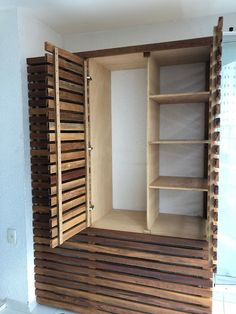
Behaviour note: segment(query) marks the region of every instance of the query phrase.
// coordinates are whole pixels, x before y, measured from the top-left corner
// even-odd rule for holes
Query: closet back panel
[[[146,69],[131,69],[133,70],[112,71],[112,158],[113,190],[113,209],[146,210],[146,110],[147,102],[146,97],[147,92],[146,85],[147,76]]]

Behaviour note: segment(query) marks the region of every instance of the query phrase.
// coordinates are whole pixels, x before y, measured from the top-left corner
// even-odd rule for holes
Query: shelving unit
[[[208,184],[206,174],[203,170],[206,164],[206,154],[210,141],[206,136],[206,132],[202,132],[194,129],[195,125],[199,126],[203,129],[208,127],[208,122],[206,114],[208,105],[210,98],[210,91],[205,89],[207,85],[206,69],[200,76],[199,72],[194,72],[196,67],[203,68],[202,63],[206,67],[210,57],[209,50],[198,48],[198,55],[194,53],[192,49],[187,48],[175,52],[170,51],[167,59],[164,53],[152,53],[148,61],[148,87],[147,150],[147,228],[151,234],[197,239],[204,239],[206,236],[206,221],[203,216],[203,206],[206,207],[206,198],[204,198],[204,204],[199,203],[198,216],[188,216],[184,215],[184,209],[182,215],[176,212],[174,200],[173,201],[171,214],[165,212],[165,197],[168,197],[168,205],[172,198],[171,191],[182,191],[182,194],[178,197],[183,199],[183,207],[190,203],[190,208],[185,212],[191,212],[191,201],[187,201],[188,194],[183,191],[194,193],[208,193]],[[180,128],[172,132],[173,134],[170,139],[166,133],[162,133],[163,114],[172,114],[174,109],[175,125]],[[188,165],[182,164],[183,176],[172,174],[168,174],[175,168],[175,164],[182,165],[173,158],[181,158],[181,145],[188,145],[188,150],[182,150],[188,153],[188,161]],[[193,115],[192,121],[194,121],[194,114],[199,121],[193,125],[189,124],[190,129],[180,129],[181,125],[187,125],[185,119],[189,118],[186,114]],[[174,71],[178,70],[180,74],[178,80],[174,78],[179,75],[175,73],[165,76],[166,81],[162,81],[162,77],[163,71],[170,71]],[[194,89],[194,74],[191,75],[191,70],[198,75],[197,81],[203,83]],[[195,159],[199,154],[195,154],[196,149],[202,152],[202,163]],[[185,76],[181,70],[183,67],[188,70],[189,66],[189,73]],[[173,162],[169,165],[162,160],[166,157]],[[200,163],[203,168],[194,170]],[[168,106],[168,110],[163,110],[164,106]],[[164,194],[160,191],[166,191],[170,194]],[[183,86],[186,86],[186,91],[183,91]],[[198,176],[191,175],[198,172]],[[162,90],[166,83],[167,88]],[[172,121],[169,118],[164,121]],[[171,130],[172,125],[168,126]],[[180,137],[183,132],[183,138]],[[169,156],[173,156],[171,160]],[[193,157],[193,161],[189,161]],[[167,171],[168,175],[164,175]],[[197,65],[201,63],[200,67]],[[178,146],[178,153],[176,150]]]

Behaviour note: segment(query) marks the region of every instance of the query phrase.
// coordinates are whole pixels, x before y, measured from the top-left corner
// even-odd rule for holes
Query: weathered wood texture
[[[168,314],[193,313],[200,314],[211,313],[212,281],[212,272],[208,265],[208,243],[205,241],[156,236],[146,234],[132,233],[91,228],[87,228],[56,249],[51,248],[39,238],[35,238],[35,272],[37,301],[40,303],[59,307],[81,313],[119,313],[136,314],[140,313],[153,314],[164,313]]]
[[[77,56],[60,49],[58,49],[58,80],[59,95],[58,95],[60,138],[57,137],[58,126],[56,123],[56,116],[58,116],[55,106],[56,86],[54,77],[55,73],[55,61],[52,54],[54,47],[48,43],[46,47],[50,53],[38,58],[31,58],[27,60],[28,68],[28,77],[30,128],[31,154],[32,184],[34,222],[34,235],[40,238],[49,240],[52,247],[57,246],[59,241],[59,234],[61,233],[62,242],[66,240],[86,227],[86,172],[84,98],[84,93],[83,60]],[[58,194],[58,178],[61,173],[61,179],[62,197],[61,232],[59,227]],[[58,171],[58,153],[61,160],[60,173]]]
[[[222,48],[221,44],[222,40],[223,18],[220,16],[217,26],[214,28],[213,45],[211,53],[210,72],[210,92],[209,115],[209,135],[210,143],[208,153],[208,238],[210,246],[210,258],[215,272],[216,272],[217,262],[217,244],[218,222],[218,214],[219,174],[219,157],[220,125],[220,120],[219,115],[220,115],[221,85],[221,70]]]

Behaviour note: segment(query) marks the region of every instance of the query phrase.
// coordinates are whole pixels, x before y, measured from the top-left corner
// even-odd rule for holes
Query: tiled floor
[[[236,314],[236,285],[218,285],[214,288],[213,305],[213,314]],[[63,310],[50,308],[43,306],[38,305],[32,313],[33,314],[73,314],[72,312],[66,311]],[[11,310],[7,308],[6,310],[0,311],[0,314],[30,314]]]

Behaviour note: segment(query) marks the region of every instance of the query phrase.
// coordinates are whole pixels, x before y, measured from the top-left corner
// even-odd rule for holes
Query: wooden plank
[[[112,207],[112,159],[111,110],[111,72],[94,60],[89,60],[89,75],[93,78],[89,83],[89,102],[91,103],[89,115],[90,123],[90,145],[94,148],[90,155],[91,159],[91,171],[90,176],[91,188],[91,192],[90,196],[92,205],[97,209],[92,211],[91,212],[91,226],[102,217],[109,212]]]
[[[76,274],[81,274],[90,275],[94,277],[111,279],[114,280],[121,280],[125,282],[135,283],[146,286],[154,287],[165,290],[179,292],[188,295],[193,295],[207,297],[209,298],[212,294],[210,290],[192,286],[171,282],[160,281],[157,279],[149,277],[145,277],[133,274],[128,274],[107,270],[89,268],[83,267],[83,265],[76,263],[74,265],[66,263],[68,261],[64,261],[64,263],[59,263],[56,261],[57,255],[55,257],[55,261],[44,260],[40,259],[36,259],[36,267],[46,269],[57,270],[61,272],[68,272]],[[50,251],[48,247],[44,245],[37,244],[35,247],[37,252],[40,252],[39,247],[43,247],[41,252]],[[60,249],[57,248],[55,254],[60,254]],[[116,264],[117,258],[114,261]],[[106,254],[104,260],[104,262],[106,258]],[[121,260],[119,263],[122,264]],[[162,264],[156,264],[159,265],[164,265]],[[126,258],[126,263],[128,262]]]
[[[128,257],[134,257],[142,259],[151,260],[155,259],[156,260],[162,262],[178,264],[185,265],[193,265],[205,268],[208,266],[208,261],[204,260],[192,260],[191,258],[167,256],[167,255],[149,253],[145,252],[131,251],[130,250],[105,246],[93,244],[81,243],[69,243],[69,247],[93,252],[109,254],[118,255],[124,255]]]
[[[178,144],[191,144],[189,145],[194,144],[209,144],[210,141],[208,140],[176,140],[172,139],[174,140],[157,140],[148,142],[152,145],[159,144],[175,144],[173,145]]]
[[[137,259],[123,256],[122,258],[116,256],[104,254],[100,254],[96,253],[99,258],[95,261],[93,257],[94,252],[82,252],[82,250],[77,250],[75,254],[70,248],[66,255],[63,255],[63,261],[61,261],[65,267],[65,264],[74,265],[78,266],[78,262],[81,267],[88,267],[88,259],[90,262],[89,266],[95,269],[106,271],[110,271],[117,274],[123,274],[136,276],[141,277],[145,277],[154,280],[158,280],[157,287],[159,286],[163,288],[168,290],[172,290],[171,285],[173,282],[177,289],[178,285],[180,285],[179,290],[184,285],[188,286],[189,293],[195,293],[198,295],[200,292],[199,288],[195,290],[193,287],[200,287],[204,289],[212,287],[212,281],[209,279],[198,278],[194,276],[187,276],[182,274],[165,272],[157,270],[148,269],[148,262],[145,267],[145,265],[141,259]],[[41,259],[49,261],[55,261],[55,255],[53,254],[38,251],[34,254],[37,259]],[[141,262],[141,267],[139,267],[138,262]],[[122,259],[127,262],[123,263]],[[41,243],[39,240],[37,243]]]
[[[44,283],[40,283],[36,282],[36,288],[52,292],[56,292],[67,295],[72,296],[79,297],[83,297],[90,300],[102,302],[107,303],[113,305],[124,307],[129,309],[130,308],[138,311],[140,310],[144,312],[144,313],[157,314],[157,310],[156,306],[151,306],[146,304],[133,302],[133,301],[124,300],[113,297],[107,296],[103,296],[102,294],[98,295],[94,293],[86,292],[87,291],[78,290],[56,286]],[[160,313],[167,314],[182,314],[181,312],[173,310],[166,309],[162,309]]]
[[[137,53],[142,52],[174,49],[180,48],[195,47],[206,46],[210,47],[212,43],[212,37],[201,37],[203,38],[198,38],[183,40],[174,41],[158,43],[147,44],[134,46],[122,47],[113,48],[97,50],[80,52],[75,54],[83,58],[91,58],[109,56],[113,56],[122,54]]]
[[[92,278],[86,288],[91,292],[95,292],[95,285],[100,286],[100,290],[103,294],[112,296],[116,296],[122,299],[127,299],[135,301],[146,302],[147,304],[154,305],[161,307],[192,312],[201,314],[205,313],[209,313],[209,309],[199,308],[198,305],[200,305],[207,308],[210,304],[209,299],[207,298],[188,296],[184,296],[178,293],[166,291],[148,287],[142,286],[116,281],[107,280],[107,279]],[[50,277],[54,277],[49,279],[45,275],[49,274],[49,272],[38,269],[38,273],[36,275],[36,280],[41,283],[46,283],[55,284],[57,287],[62,285],[61,277],[64,279],[64,286],[73,288],[80,287],[83,291],[84,283],[88,282],[88,277],[79,275],[66,273],[62,274],[61,272],[51,271]],[[119,290],[123,290],[127,293],[122,294]],[[148,298],[144,296],[148,294]]]
[[[207,183],[206,179],[191,177],[176,177],[164,176],[160,176],[150,184],[150,188],[157,189],[164,189],[181,190],[202,191],[208,191]]]
[[[76,216],[78,216],[86,211],[85,208],[86,207],[82,205],[82,206],[77,207],[63,214],[63,222],[75,217]],[[56,218],[52,218],[51,221],[51,226],[52,228],[56,226],[57,224],[57,220]]]
[[[74,64],[76,63],[66,61],[65,59],[59,58],[59,68],[61,68],[67,71],[70,71],[76,74],[82,75],[83,77],[83,61],[81,65]],[[46,54],[46,62],[50,64],[53,64],[53,59],[52,55],[48,54]]]
[[[82,223],[77,226],[75,226],[67,231],[65,231],[63,235],[64,241],[68,240],[69,239],[82,230],[86,228],[86,222],[85,222],[83,223]],[[50,246],[53,248],[57,247],[59,244],[58,238],[56,238],[51,240],[50,241]]]
[[[161,244],[165,245],[169,247],[175,246],[182,247],[186,247],[204,250],[208,250],[208,245],[207,241],[191,239],[184,239],[176,237],[157,236],[155,235],[135,233],[127,232],[123,232],[111,230],[107,231],[107,230],[92,228],[87,228],[82,234],[95,235],[111,238],[124,239],[132,241],[137,241],[143,243],[148,243]]]
[[[153,57],[149,57],[148,62],[147,75],[148,73],[147,90],[147,140],[146,138],[147,143],[150,141],[159,139],[160,126],[160,106],[156,106],[156,103],[148,97],[152,94],[160,93],[160,68],[157,62]],[[156,218],[159,212],[159,192],[157,189],[156,191],[149,189],[149,183],[153,181],[159,174],[159,146],[151,146],[147,145],[147,151],[146,149],[147,159],[147,180],[146,184],[147,200],[147,232],[150,232],[150,229]]]
[[[155,101],[159,104],[170,104],[189,103],[200,103],[209,101],[210,93],[207,91],[204,92],[185,93],[173,94],[165,94],[155,95],[151,95],[150,98],[151,99]]]
[[[80,57],[65,50],[60,48],[56,48],[58,49],[58,55],[63,58],[72,62],[79,65],[83,66],[83,59]],[[45,50],[48,52],[53,53],[54,45],[48,42],[45,42]]]
[[[60,105],[59,82],[59,77],[58,68],[59,70],[58,50],[56,47],[53,52],[54,64],[54,77],[55,83],[54,81],[55,87],[54,91],[55,106],[55,110],[56,120],[55,129],[56,151],[56,165],[55,170],[57,177],[57,206],[58,210],[57,214],[58,224],[58,228],[59,244],[62,244],[64,242],[63,235],[63,229],[62,206],[62,172],[61,149],[61,140],[60,117]]]
[[[81,159],[79,160],[67,162],[63,162],[61,165],[61,171],[67,171],[69,170],[81,168],[85,167],[85,159]],[[51,165],[50,167],[49,165],[49,170],[50,174],[56,174],[57,170],[56,169],[56,165]],[[41,168],[42,170],[42,167]]]
[[[81,132],[82,133],[61,133],[61,141],[80,141],[85,139],[85,134]],[[51,142],[55,142],[56,138],[56,134],[52,133],[50,133],[49,136],[49,141]]]

